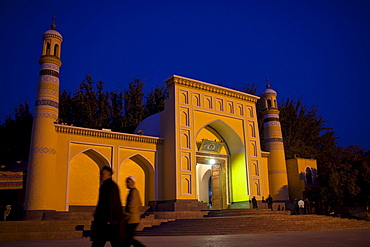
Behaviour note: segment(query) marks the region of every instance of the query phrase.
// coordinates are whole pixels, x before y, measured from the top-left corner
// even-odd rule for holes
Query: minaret
[[[263,120],[264,142],[266,150],[270,152],[268,163],[268,171],[270,194],[274,201],[278,201],[285,202],[289,200],[287,172],[283,141],[280,122],[279,119],[279,111],[277,105],[277,93],[271,89],[267,78],[266,80],[267,84],[267,88],[261,96]]]
[[[62,35],[55,30],[55,17],[53,17],[52,29],[45,32],[42,37],[43,42],[42,53],[41,57],[39,61],[40,67],[39,79],[36,98],[29,159],[27,178],[27,182],[25,204],[25,210],[53,210],[53,200],[55,192],[54,187],[56,176],[56,147],[57,143],[54,123],[58,118],[59,90],[59,70],[62,64],[60,57],[61,51]]]

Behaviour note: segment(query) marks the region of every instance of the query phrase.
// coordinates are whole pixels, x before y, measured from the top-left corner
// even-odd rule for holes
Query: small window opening
[[[54,56],[60,57],[59,56],[59,46],[57,43],[54,47]]]
[[[47,43],[46,51],[46,55],[50,55],[50,43]]]
[[[267,107],[270,108],[271,108],[271,100],[269,98],[267,101]]]

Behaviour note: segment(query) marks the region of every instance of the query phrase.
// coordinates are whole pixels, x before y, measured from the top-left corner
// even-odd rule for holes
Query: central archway
[[[196,157],[197,189],[197,197],[199,201],[204,202],[212,209],[225,209],[232,203],[246,201],[248,197],[247,175],[245,147],[241,139],[230,126],[220,120],[215,120],[207,124],[200,129],[196,136],[197,153]]]

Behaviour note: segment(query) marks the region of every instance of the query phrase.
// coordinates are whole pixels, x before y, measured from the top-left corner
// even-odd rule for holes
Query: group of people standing
[[[106,242],[110,241],[112,247],[128,247],[132,245],[140,247],[145,246],[134,238],[135,231],[140,222],[142,204],[139,193],[135,186],[136,180],[133,176],[126,177],[126,187],[130,190],[127,197],[125,210],[123,210],[118,186],[112,179],[113,170],[108,166],[104,166],[100,172],[101,185],[99,191],[99,197],[92,225],[91,233],[92,247],[104,247]]]
[[[310,210],[310,204],[308,200],[309,199],[302,200],[304,199],[297,200],[299,199],[295,199],[292,204],[293,204],[293,207],[292,214],[299,215],[311,213]],[[273,202],[271,195],[270,194],[266,200],[264,200],[262,196],[262,202],[266,202],[268,205],[268,209],[269,209],[273,210],[272,206]],[[253,210],[258,208],[256,197],[254,195],[251,201],[252,201]],[[284,211],[284,206],[281,210],[280,205],[279,205],[277,210],[280,211],[280,210]]]
[[[273,202],[273,197],[272,199],[271,195],[268,195],[268,199],[267,197],[266,201],[263,198],[262,202],[266,202],[268,204],[268,209],[269,209],[273,210],[272,206]],[[252,203],[253,209],[257,209],[258,207],[257,201],[254,195],[251,201],[252,201]]]

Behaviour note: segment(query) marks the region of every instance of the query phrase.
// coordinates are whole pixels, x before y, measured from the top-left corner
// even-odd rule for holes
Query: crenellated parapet
[[[208,83],[179,76],[175,75],[174,75],[166,80],[165,81],[169,87],[173,84],[189,87],[199,90],[205,91],[218,94],[229,97],[238,99],[252,102],[256,102],[259,98],[258,96],[250,95],[252,94],[243,93],[238,91],[215,85],[210,84]]]

